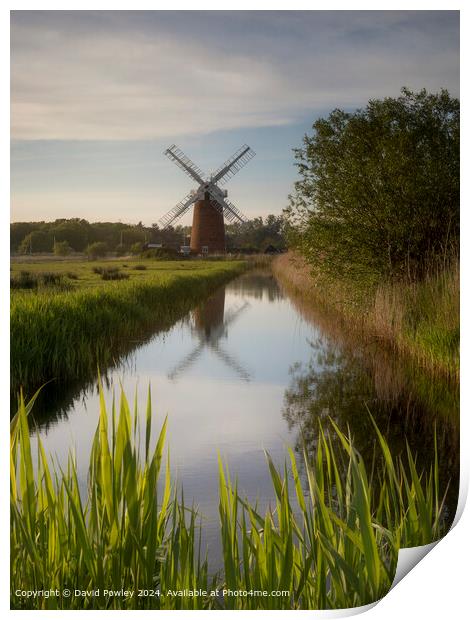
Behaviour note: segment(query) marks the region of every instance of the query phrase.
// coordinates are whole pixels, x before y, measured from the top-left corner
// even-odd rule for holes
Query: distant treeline
[[[132,251],[136,252],[144,243],[161,243],[168,247],[178,248],[185,243],[190,232],[190,226],[178,226],[162,230],[155,224],[149,227],[141,223],[134,225],[117,222],[99,222],[91,223],[84,219],[74,218],[70,219],[60,219],[50,222],[15,222],[10,224],[10,252],[22,254],[56,252],[56,253],[83,252],[95,243],[105,244],[107,251],[125,254]],[[279,250],[285,247],[282,216],[268,215],[264,220],[260,217],[241,224],[226,225],[227,251],[264,252],[270,245]]]

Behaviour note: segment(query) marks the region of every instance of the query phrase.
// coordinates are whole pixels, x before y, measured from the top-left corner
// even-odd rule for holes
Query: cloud
[[[252,12],[36,12],[27,11],[12,13],[11,129],[13,138],[19,140],[142,140],[252,127],[277,126],[295,122],[305,114],[338,106],[349,107],[360,106],[372,96],[396,95],[402,85],[433,90],[446,86],[456,95],[459,80],[458,12]]]

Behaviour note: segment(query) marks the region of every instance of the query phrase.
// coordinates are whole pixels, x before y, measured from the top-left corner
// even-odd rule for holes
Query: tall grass
[[[386,333],[388,337],[396,341],[399,348],[410,351],[424,367],[446,369],[450,375],[457,378],[459,371],[459,279],[460,275],[458,261],[454,260],[425,275],[422,280],[380,286],[376,291],[372,313],[373,320],[379,333]]]
[[[422,367],[434,373],[458,380],[459,372],[459,265],[456,258],[447,259],[432,269],[421,279],[381,283],[359,288],[356,284],[340,280],[333,280],[313,275],[310,267],[302,257],[291,253],[274,259],[273,269],[283,284],[334,316],[339,326],[356,333],[362,338],[380,340],[412,358]]]
[[[35,466],[28,425],[29,406],[22,400],[11,426],[11,587],[13,608],[58,608],[62,609],[121,608],[323,609],[356,606],[374,601],[386,594],[393,580],[399,547],[426,544],[443,535],[442,509],[443,499],[439,484],[437,459],[426,475],[417,472],[414,459],[409,449],[406,460],[393,461],[386,442],[376,426],[379,455],[373,471],[369,473],[350,439],[335,426],[340,448],[321,430],[315,457],[303,454],[303,475],[291,450],[289,467],[277,468],[267,454],[275,501],[264,513],[243,498],[226,468],[219,462],[220,524],[224,572],[210,577],[206,559],[201,550],[196,511],[179,499],[170,476],[169,458],[163,473],[166,420],[156,440],[152,442],[152,408],[149,394],[145,418],[145,433],[140,434],[137,404],[132,412],[123,393],[118,414],[114,402],[109,416],[101,391],[99,421],[92,448],[86,488],[81,488],[73,455],[64,470],[50,464],[39,438]],[[135,590],[132,598],[108,597],[103,590]],[[57,590],[58,594],[26,598],[20,591]],[[168,591],[202,590],[199,596],[183,596]],[[98,595],[75,596],[75,590],[100,590]],[[73,593],[68,597],[62,595],[65,587]],[[141,587],[145,596],[137,596]]]
[[[436,540],[443,532],[437,461],[425,478],[417,473],[414,459],[409,449],[406,462],[393,462],[387,443],[376,426],[382,461],[379,471],[372,475],[367,473],[361,456],[354,448],[350,439],[336,427],[344,452],[338,455],[330,439],[321,432],[315,459],[312,463],[304,451],[304,467],[307,481],[306,490],[302,484],[294,453],[290,451],[290,467],[279,472],[267,454],[267,459],[276,498],[274,506],[263,515],[240,497],[237,487],[220,463],[220,510],[225,572],[224,588],[234,591],[246,590],[290,592],[286,596],[230,597],[225,602],[230,608],[273,609],[328,609],[354,607],[376,601],[386,594],[392,583],[400,547],[417,546]],[[290,483],[296,492],[291,496]]]
[[[141,281],[108,282],[101,288],[79,289],[64,293],[13,293],[11,303],[11,386],[14,393],[22,386],[27,392],[32,392],[41,384],[51,379],[64,380],[76,380],[95,372],[97,365],[109,365],[125,349],[128,340],[139,336],[145,329],[166,327],[182,316],[195,304],[223,283],[245,270],[245,263],[216,263],[212,266],[189,272],[155,274]]]
[[[107,413],[101,390],[99,421],[92,448],[86,489],[79,484],[75,459],[71,454],[65,470],[51,466],[38,437],[37,463],[34,467],[27,419],[28,409],[22,400],[11,427],[11,586],[13,607],[56,608],[94,608],[161,607],[159,597],[138,597],[138,589],[181,588],[207,582],[207,562],[194,554],[197,532],[195,512],[190,512],[189,524],[184,504],[176,502],[175,488],[171,481],[168,460],[163,474],[166,419],[155,444],[151,447],[152,417],[150,394],[147,406],[144,449],[140,450],[137,410],[133,415],[123,393],[118,414],[113,401],[111,416]],[[58,590],[61,595],[30,599],[14,595],[17,590]],[[132,599],[106,597],[104,589],[118,590],[122,588],[136,590]],[[99,595],[73,596],[75,590],[99,590]],[[182,599],[175,606],[191,607],[191,600]],[[61,594],[66,587],[73,594],[67,598]],[[168,608],[175,605],[171,600]]]

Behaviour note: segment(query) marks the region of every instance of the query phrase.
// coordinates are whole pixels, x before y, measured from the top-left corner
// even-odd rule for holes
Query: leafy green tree
[[[67,241],[56,241],[54,244],[53,250],[55,255],[60,256],[66,256],[70,254],[71,252],[71,248],[68,243]]]
[[[31,222],[14,222],[10,224],[10,251],[14,252],[18,251],[21,243],[26,236],[32,232],[37,228],[37,223]]]
[[[283,216],[276,216],[271,214],[266,217],[264,221],[261,217],[255,218],[243,223],[235,223],[226,226],[227,242],[228,251],[263,252],[269,245],[273,245],[277,249],[284,249],[285,245],[284,226],[285,224]]]
[[[131,253],[135,255],[141,254],[143,250],[143,246],[142,242],[137,242],[133,244],[132,245],[130,249]]]
[[[21,254],[44,252],[51,252],[53,248],[53,238],[50,233],[39,230],[35,230],[25,236],[18,249]]]
[[[349,279],[415,276],[423,271],[431,258],[446,251],[457,240],[459,232],[459,101],[443,90],[438,94],[430,94],[423,90],[416,94],[403,88],[401,97],[370,101],[366,108],[351,113],[335,109],[327,119],[321,118],[313,124],[313,135],[305,135],[302,147],[294,151],[300,176],[285,212],[288,221],[290,241],[315,265],[324,273]]]
[[[127,254],[129,250],[128,251],[128,247],[124,244],[118,244],[115,248],[116,256],[123,256]]]
[[[51,232],[57,241],[65,241],[74,249],[78,251],[83,251],[89,243],[92,236],[92,226],[85,220],[74,218],[67,220],[56,220],[51,227]]]
[[[91,244],[87,247],[85,251],[89,258],[93,260],[105,256],[108,250],[108,245],[104,242],[96,242]]]

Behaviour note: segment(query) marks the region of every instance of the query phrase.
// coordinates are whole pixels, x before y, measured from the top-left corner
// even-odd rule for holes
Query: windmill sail
[[[247,219],[239,209],[228,200],[226,198],[224,201],[224,217],[231,222],[237,220],[242,223],[247,222]]]
[[[158,223],[160,228],[163,229],[167,228],[177,222],[185,213],[189,208],[194,201],[195,200],[194,196],[191,192],[181,201],[161,218]]]
[[[199,184],[194,190],[161,218],[158,223],[161,229],[165,229],[174,224],[184,215],[193,203],[206,203],[209,195],[209,203],[222,217],[219,223],[217,214],[213,224],[219,231],[216,236],[212,233],[210,240],[198,227],[199,235],[194,247],[200,252],[212,245],[212,251],[225,252],[225,236],[223,226],[223,218],[230,222],[247,222],[246,218],[238,208],[226,199],[228,193],[219,187],[234,175],[255,156],[255,152],[247,145],[240,147],[210,178],[206,177],[201,169],[179,148],[173,144],[163,153],[190,177]],[[193,235],[190,242],[193,250]]]
[[[211,176],[211,181],[220,185],[223,185],[231,178],[255,156],[255,152],[246,144],[241,147]]]
[[[222,199],[219,197],[214,197],[209,189],[209,193],[211,194],[211,205],[220,212],[222,213],[225,219],[232,223],[237,220],[242,223],[248,221],[241,211],[232,203],[226,199]]]
[[[225,289],[220,289],[208,298],[204,304],[196,308],[194,312],[194,325],[193,332],[197,337],[199,342],[180,362],[171,369],[167,376],[170,380],[175,380],[187,371],[200,357],[206,348],[213,352],[223,363],[245,381],[250,381],[250,374],[236,358],[233,354],[229,354],[221,345],[221,341],[226,337],[228,326],[234,323],[249,306],[247,301],[240,307],[234,307],[225,312]]]
[[[176,163],[187,175],[191,177],[195,180],[200,184],[204,184],[204,174],[196,164],[190,160],[190,158],[185,155],[183,151],[174,145],[171,145],[164,153],[168,158]]]

